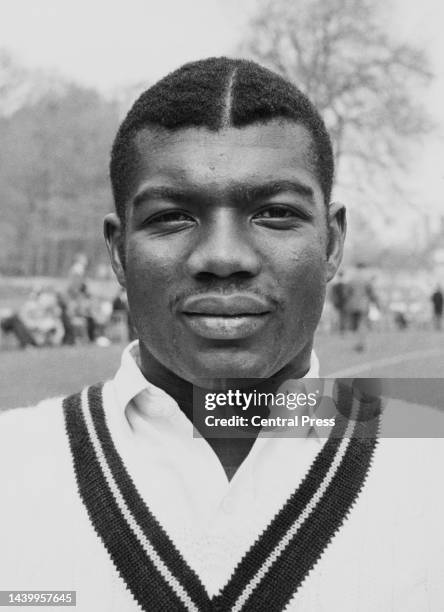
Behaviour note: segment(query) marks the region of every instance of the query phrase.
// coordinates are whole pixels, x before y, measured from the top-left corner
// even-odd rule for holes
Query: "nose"
[[[195,278],[207,274],[222,278],[226,278],[235,275],[253,277],[259,273],[261,266],[261,258],[256,246],[252,242],[248,227],[243,225],[231,209],[217,211],[208,225],[202,227],[199,237],[186,261],[187,272]]]

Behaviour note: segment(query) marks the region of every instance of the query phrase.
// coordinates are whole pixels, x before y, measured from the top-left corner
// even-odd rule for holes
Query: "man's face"
[[[326,284],[339,264],[342,235],[337,219],[329,220],[313,161],[311,136],[303,126],[291,122],[274,120],[267,123],[212,132],[202,128],[192,128],[171,132],[142,132],[138,137],[139,160],[129,192],[124,240],[125,268],[114,262],[127,289],[130,311],[139,335],[141,350],[153,356],[165,367],[187,381],[197,384],[204,379],[227,378],[269,377],[291,362],[309,353],[324,301]],[[333,257],[327,258],[328,226],[333,226]],[[115,216],[109,240],[116,243],[120,231]]]

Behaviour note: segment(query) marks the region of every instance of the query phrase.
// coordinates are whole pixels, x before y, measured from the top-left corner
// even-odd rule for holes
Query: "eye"
[[[187,214],[181,211],[169,211],[164,213],[157,215],[149,220],[149,223],[176,223],[193,222],[193,219]]]
[[[255,215],[255,218],[276,219],[282,219],[298,217],[297,216],[296,212],[287,207],[280,205],[273,205],[275,206],[270,206],[266,209]]]
[[[196,219],[186,212],[179,209],[166,209],[150,216],[140,224],[140,228],[153,234],[165,235],[183,231],[194,227],[196,223]]]
[[[290,230],[300,228],[304,223],[312,221],[313,218],[311,214],[307,211],[298,207],[281,204],[270,204],[257,212],[252,219],[256,224],[273,230]]]

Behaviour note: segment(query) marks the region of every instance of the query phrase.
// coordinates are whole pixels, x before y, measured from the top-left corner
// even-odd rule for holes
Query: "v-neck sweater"
[[[170,397],[141,408],[128,419],[128,412],[120,412],[114,380],[67,398],[46,401],[33,408],[9,411],[0,418],[0,589],[76,589],[78,610],[103,612],[142,610],[314,610],[443,610],[443,581],[442,493],[439,486],[444,444],[442,440],[377,440],[376,425],[365,440],[352,438],[364,424],[345,420],[327,441],[268,438],[258,440],[230,483],[207,441],[192,436],[192,426],[175,411]],[[150,390],[159,399],[163,392]]]

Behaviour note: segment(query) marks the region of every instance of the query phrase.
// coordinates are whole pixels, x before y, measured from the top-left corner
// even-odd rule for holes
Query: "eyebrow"
[[[308,199],[313,200],[314,196],[313,189],[307,185],[298,181],[292,180],[273,180],[261,184],[244,182],[231,185],[228,190],[229,196],[232,200],[252,202],[256,200],[260,200],[277,195],[283,192],[291,192]],[[134,208],[151,199],[164,199],[184,203],[194,198],[199,196],[200,189],[194,186],[184,187],[156,186],[145,186],[135,195],[132,201]]]
[[[307,185],[298,181],[292,180],[275,180],[260,184],[251,183],[253,184],[243,183],[236,185],[230,190],[233,196],[237,199],[251,201],[265,199],[284,192],[291,192],[303,197],[313,200],[314,196],[313,189]]]
[[[146,186],[139,191],[134,197],[132,201],[134,208],[146,201],[152,199],[166,199],[180,202],[184,202],[188,200],[192,197],[192,193],[189,190],[180,188],[164,186]]]

